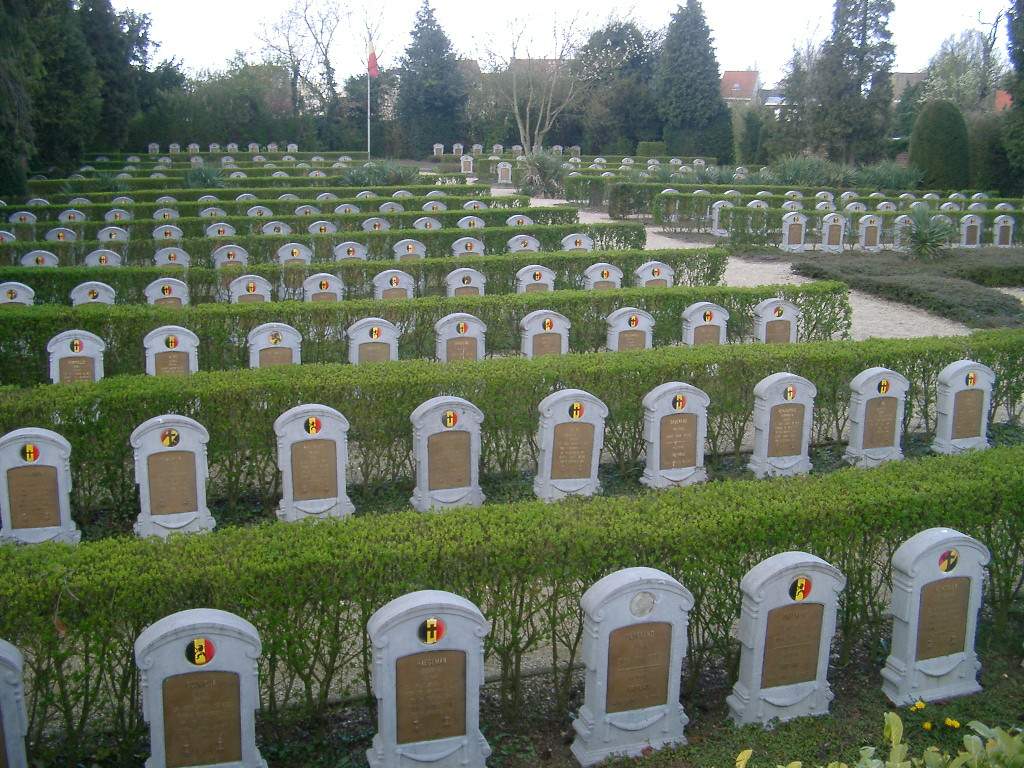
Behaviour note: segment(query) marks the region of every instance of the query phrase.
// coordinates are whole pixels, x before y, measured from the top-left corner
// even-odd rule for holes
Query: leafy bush
[[[772,172],[779,182],[784,185],[842,187],[852,184],[852,176],[850,167],[845,165],[814,156],[791,155],[780,158],[772,166]]]
[[[638,141],[636,154],[641,157],[653,157],[660,158],[666,156],[667,152],[665,141]]]
[[[541,151],[528,154],[520,172],[518,189],[521,193],[537,197],[559,198],[564,196],[564,187],[562,181],[563,171],[562,167],[563,157],[548,151]]]
[[[90,179],[69,179],[58,182],[61,193],[68,195],[77,195],[89,191],[96,191],[121,194],[129,189],[128,179],[118,178],[116,173],[105,171],[99,171]]]
[[[856,168],[853,173],[853,182],[856,186],[869,188],[877,190],[908,191],[918,189],[923,179],[923,173],[913,165],[903,166],[894,161],[884,161]]]
[[[954,226],[942,219],[936,219],[930,210],[916,209],[911,212],[909,223],[906,226],[904,236],[911,254],[916,258],[927,260],[938,258],[956,235],[956,230]]]
[[[969,183],[969,149],[966,123],[958,107],[952,102],[939,100],[926,103],[917,117],[910,139],[910,163],[922,171],[925,186],[943,189],[962,189]]]
[[[367,165],[349,168],[335,169],[336,183],[340,185],[389,186],[409,184],[418,181],[420,177],[419,168],[413,165],[405,165],[390,161],[373,161]]]
[[[211,189],[222,188],[224,185],[224,174],[220,168],[202,165],[191,168],[186,173],[184,177],[184,184],[186,188],[197,189]]]

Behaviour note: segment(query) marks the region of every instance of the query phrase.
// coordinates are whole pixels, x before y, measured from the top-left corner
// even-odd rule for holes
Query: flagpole
[[[370,91],[372,79],[369,72],[369,67],[368,65],[367,78],[367,160],[370,161],[371,145],[371,112]]]

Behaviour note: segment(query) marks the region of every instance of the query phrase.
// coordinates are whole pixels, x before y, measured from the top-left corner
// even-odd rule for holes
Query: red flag
[[[368,73],[369,77],[374,78],[378,77],[381,74],[378,66],[377,57],[372,41],[370,43],[368,58]]]

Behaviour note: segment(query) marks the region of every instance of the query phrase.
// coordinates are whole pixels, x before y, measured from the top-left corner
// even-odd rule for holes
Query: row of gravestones
[[[99,336],[85,330],[75,329],[56,334],[47,344],[50,381],[54,384],[100,381],[104,376],[105,343]],[[198,335],[181,326],[162,326],[148,333],[143,339],[147,375],[186,375],[198,371]],[[484,359],[487,326],[474,315],[456,311],[434,322],[435,354],[440,362]],[[246,336],[250,369],[301,364],[302,334],[292,326],[272,321],[253,328]],[[359,319],[345,330],[350,364],[398,360],[399,328],[384,318],[372,317]],[[570,320],[554,310],[535,310],[520,320],[521,353],[527,358],[568,354]],[[655,320],[648,312],[634,307],[623,307],[606,316],[606,350],[613,352],[652,348]],[[795,343],[800,315],[798,307],[782,299],[767,299],[755,306],[755,340],[764,344]],[[707,301],[688,306],[683,317],[683,342],[689,346],[726,344],[728,311]],[[232,302],[269,301],[271,286],[267,279],[252,274],[231,281]],[[337,295],[326,278],[316,288]],[[410,293],[411,285],[392,289]]]
[[[156,155],[160,153],[160,143],[153,142],[148,144],[147,150],[149,155]],[[197,143],[189,143],[186,148],[187,154],[198,154],[201,146]],[[279,145],[275,141],[265,145],[265,152],[274,153],[279,152]],[[249,153],[258,154],[261,150],[259,143],[249,143],[246,150]],[[239,152],[239,144],[230,141],[225,147],[225,151],[235,153]],[[181,154],[181,145],[177,143],[170,143],[168,149],[171,154]],[[290,153],[299,152],[298,145],[294,143],[287,143],[284,150]],[[209,153],[218,153],[222,150],[218,143],[210,143],[208,149]]]
[[[461,158],[465,153],[464,144],[455,142],[452,146],[452,154],[457,158]],[[442,143],[435,143],[432,147],[433,156],[442,158],[446,146]],[[473,144],[471,148],[471,156],[481,156],[484,152],[484,146],[480,144]],[[504,152],[504,146],[500,144],[492,144],[492,156],[501,156]],[[515,144],[511,148],[513,156],[519,156],[524,154],[522,145]],[[571,146],[568,151],[574,157],[580,157],[581,150],[580,146]],[[553,145],[552,152],[557,155],[562,155],[566,149],[561,145]],[[534,147],[535,152],[540,151],[540,145]]]
[[[608,574],[582,595],[584,699],[574,721],[573,756],[585,767],[615,756],[639,756],[655,749],[686,743],[685,726],[690,722],[679,697],[693,595],[676,578],[652,567],[631,567]],[[366,754],[371,768],[398,768],[426,764],[444,768],[483,768],[491,750],[480,728],[480,694],[484,681],[484,639],[492,627],[476,605],[450,592],[426,590],[403,595],[373,613],[366,627],[372,651],[372,689],[377,702],[378,729]],[[149,724],[150,754],[146,767],[233,765],[248,768],[266,768],[255,739],[255,714],[260,704],[258,675],[261,641],[254,625],[226,611],[193,608],[165,617],[146,628],[134,642],[145,721]],[[741,648],[738,678],[727,701],[733,723],[766,725],[799,717],[827,715],[834,696],[828,680],[829,658],[845,576],[829,562],[807,552],[787,551],[765,559],[746,573],[740,584],[742,603],[737,633]],[[975,637],[989,550],[978,540],[952,529],[932,527],[904,541],[892,557],[892,646],[882,673],[884,694],[897,706],[980,692]],[[0,639],[0,737],[5,767],[27,768],[22,653]]]
[[[206,504],[208,431],[188,417],[170,414],[144,421],[131,435],[141,510],[134,527],[139,536],[208,531],[216,524]],[[33,543],[54,539],[75,542],[81,536],[70,517],[70,444],[51,430],[24,427],[0,438],[0,471],[7,481],[0,486],[1,540]],[[324,405],[310,404],[291,408],[275,421],[278,466],[283,478],[283,497],[277,515],[283,521],[347,516],[354,510],[346,491],[348,421],[341,413]],[[461,397],[441,396],[426,401],[411,413],[416,484],[410,503],[418,511],[481,505],[485,499],[478,481],[483,411]],[[584,390],[568,389],[554,392],[539,403],[538,465],[533,487],[538,498],[548,501],[599,492],[598,470],[608,409],[602,401]],[[709,396],[697,387],[671,381],[655,388],[643,398],[646,463],[641,482],[652,489],[682,486],[707,480],[704,458]],[[754,388],[754,448],[749,467],[758,477],[799,475],[810,471],[809,446],[816,389],[810,381],[790,373],[776,373],[760,381]],[[910,383],[897,372],[878,367],[865,370],[851,381],[850,438],[844,459],[867,468],[904,457],[901,448],[905,397]],[[989,368],[965,359],[945,367],[938,378],[936,435],[931,449],[946,454],[987,448],[988,417],[994,376]]]

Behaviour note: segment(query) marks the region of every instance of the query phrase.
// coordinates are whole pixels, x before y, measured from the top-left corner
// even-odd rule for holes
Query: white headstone
[[[92,304],[98,304],[113,305],[115,301],[115,291],[110,285],[97,281],[90,281],[80,284],[71,290],[70,295],[72,306],[80,306]]]
[[[635,285],[639,287],[670,287],[674,285],[675,271],[668,265],[659,261],[648,261],[638,267],[634,271]]]
[[[392,247],[394,257],[396,261],[418,261],[427,257],[425,244],[418,240],[406,238],[395,243]]]
[[[388,299],[397,299],[414,298],[415,283],[410,274],[400,270],[391,269],[382,271],[373,277],[374,295],[375,300]]]
[[[570,496],[590,496],[599,491],[600,486],[597,475],[599,461],[604,439],[604,425],[608,410],[603,402],[589,393],[579,389],[565,389],[553,393],[544,398],[537,407],[540,414],[537,442],[539,448],[537,473],[534,480],[534,491],[537,497],[545,501],[554,501]]]
[[[481,296],[485,294],[486,276],[477,270],[469,268],[458,268],[448,273],[445,278],[446,295],[450,297],[463,296]]]
[[[345,330],[348,341],[348,360],[350,364],[360,364],[370,362],[386,362],[398,359],[398,345],[399,333],[398,328],[387,320],[375,317],[358,320]]]
[[[346,241],[335,246],[333,250],[335,260],[339,261],[347,259],[354,259],[365,260],[368,258],[367,249],[364,244],[353,241]]]
[[[541,245],[538,239],[531,235],[522,234],[514,236],[507,241],[506,245],[508,251],[512,253],[529,252],[539,252],[541,249]]]
[[[555,272],[549,268],[541,265],[533,264],[519,269],[516,273],[516,293],[547,292],[554,290]]]
[[[664,488],[686,485],[706,481],[707,473],[704,464],[704,449],[707,430],[707,410],[711,398],[702,390],[681,382],[668,382],[653,389],[643,397],[644,419],[643,433],[646,457],[645,469],[640,482],[650,488]]]
[[[719,345],[727,343],[727,328],[730,315],[723,307],[709,302],[698,302],[688,306],[682,313],[682,342],[688,346]]]
[[[505,184],[509,185],[512,184],[512,164],[506,161],[504,161],[497,164],[497,172],[498,184]]]
[[[639,349],[650,349],[653,345],[653,331],[655,323],[654,318],[646,311],[633,307],[624,307],[614,311],[606,317],[607,334],[606,339],[606,346],[609,351],[619,351]]]
[[[188,329],[178,326],[169,325],[157,328],[147,334],[144,339],[147,376],[187,376],[198,371],[198,355],[199,337]]]
[[[755,441],[752,458],[748,466],[758,478],[806,474],[812,467],[808,454],[813,416],[814,399],[817,393],[815,386],[805,378],[786,372],[766,376],[754,388],[755,399],[754,416]]]
[[[794,304],[786,300],[778,298],[770,298],[759,302],[754,309],[754,336],[757,341],[774,344],[796,343],[801,315],[800,309]]]
[[[224,268],[241,268],[247,266],[249,258],[248,252],[244,249],[234,244],[229,244],[217,247],[211,255],[214,266],[218,270]]]
[[[460,237],[451,244],[451,251],[454,256],[471,255],[485,255],[485,245],[480,239],[472,237]]]
[[[272,301],[272,287],[269,281],[261,275],[247,274],[232,279],[228,285],[229,303],[263,303]]]
[[[57,256],[50,251],[40,250],[33,250],[23,255],[19,261],[21,266],[32,267],[55,267],[59,266],[59,260]]]
[[[22,283],[13,281],[0,283],[0,304],[18,304],[28,306],[33,306],[35,291],[30,287]]]
[[[330,407],[318,404],[307,404],[292,408],[279,416],[274,423],[277,445],[277,466],[282,475],[282,498],[277,511],[278,519],[287,522],[334,517],[347,517],[353,513],[354,507],[347,494],[346,475],[348,460],[347,435],[349,423],[341,413]]]
[[[475,406],[460,397],[442,396],[430,399],[416,408],[409,417],[413,427],[413,447],[416,470],[416,484],[410,504],[420,512],[462,506],[479,506],[485,499],[479,485],[480,427],[485,415]]]
[[[104,375],[103,356],[106,348],[105,343],[97,336],[85,330],[69,330],[56,335],[46,344],[49,357],[49,369],[51,384],[101,381]]]
[[[970,450],[980,450],[990,447],[987,437],[992,391],[995,381],[995,375],[992,369],[970,360],[960,360],[945,367],[938,375],[936,404],[937,420],[935,437],[931,447],[933,452],[943,454],[955,454]]]
[[[594,250],[594,243],[591,237],[582,233],[572,233],[561,239],[561,247],[563,251],[590,251]]]
[[[303,299],[308,302],[340,301],[343,297],[344,287],[340,278],[328,273],[318,273],[307,277],[303,280]]]
[[[85,256],[85,265],[91,267],[118,267],[122,265],[122,258],[120,254],[110,249],[95,249]]]
[[[262,368],[301,363],[301,347],[302,337],[296,329],[289,325],[281,323],[266,323],[253,328],[248,334],[249,368]]]
[[[435,335],[435,355],[440,362],[448,362],[460,360],[481,360],[485,355],[485,343],[486,325],[473,315],[465,313],[452,313],[438,320],[434,325]]]
[[[983,236],[983,218],[975,213],[972,213],[961,217],[959,226],[960,232],[960,247],[972,249],[981,247]]]
[[[881,367],[873,367],[861,372],[850,382],[851,396],[849,409],[850,429],[849,441],[844,457],[846,461],[861,467],[875,467],[885,462],[904,459],[901,444],[906,397],[910,384],[906,378],[897,372]]]
[[[806,248],[805,242],[807,217],[798,211],[792,211],[782,216],[782,240],[779,249],[789,252],[803,252]]]
[[[185,251],[179,247],[165,247],[156,251],[153,258],[154,265],[162,267],[175,266],[187,268],[191,262],[190,255]]]
[[[0,441],[0,542],[35,543],[54,541],[77,544],[81,536],[71,517],[70,496],[72,481],[70,466],[71,447],[65,438],[53,431],[39,428],[23,428],[6,433]]]
[[[433,144],[433,155],[438,158],[444,154],[444,144]]]
[[[520,320],[519,324],[521,332],[521,353],[528,358],[550,355],[562,355],[569,353],[569,332],[572,324],[566,317],[559,313],[549,310],[537,310],[530,313]]]
[[[584,270],[583,277],[583,286],[585,290],[611,290],[620,288],[623,274],[620,268],[612,264],[604,262],[600,262],[591,265]]]
[[[23,670],[23,656],[15,646],[0,638],[0,764],[8,768],[28,768],[25,741],[28,731],[28,718],[24,695]]]
[[[841,213],[831,212],[822,217],[821,224],[821,240],[820,249],[827,253],[842,253],[844,244],[847,219]]]
[[[183,281],[173,278],[158,278],[147,285],[144,292],[148,304],[157,306],[180,307],[189,305],[189,292],[188,285]]]
[[[1004,214],[996,217],[993,221],[993,245],[1000,248],[1008,248],[1013,246],[1015,219],[1011,216]]]
[[[862,250],[870,252],[879,251],[883,249],[882,240],[882,234],[883,222],[882,217],[876,214],[870,214],[859,217],[858,225],[858,247]]]

